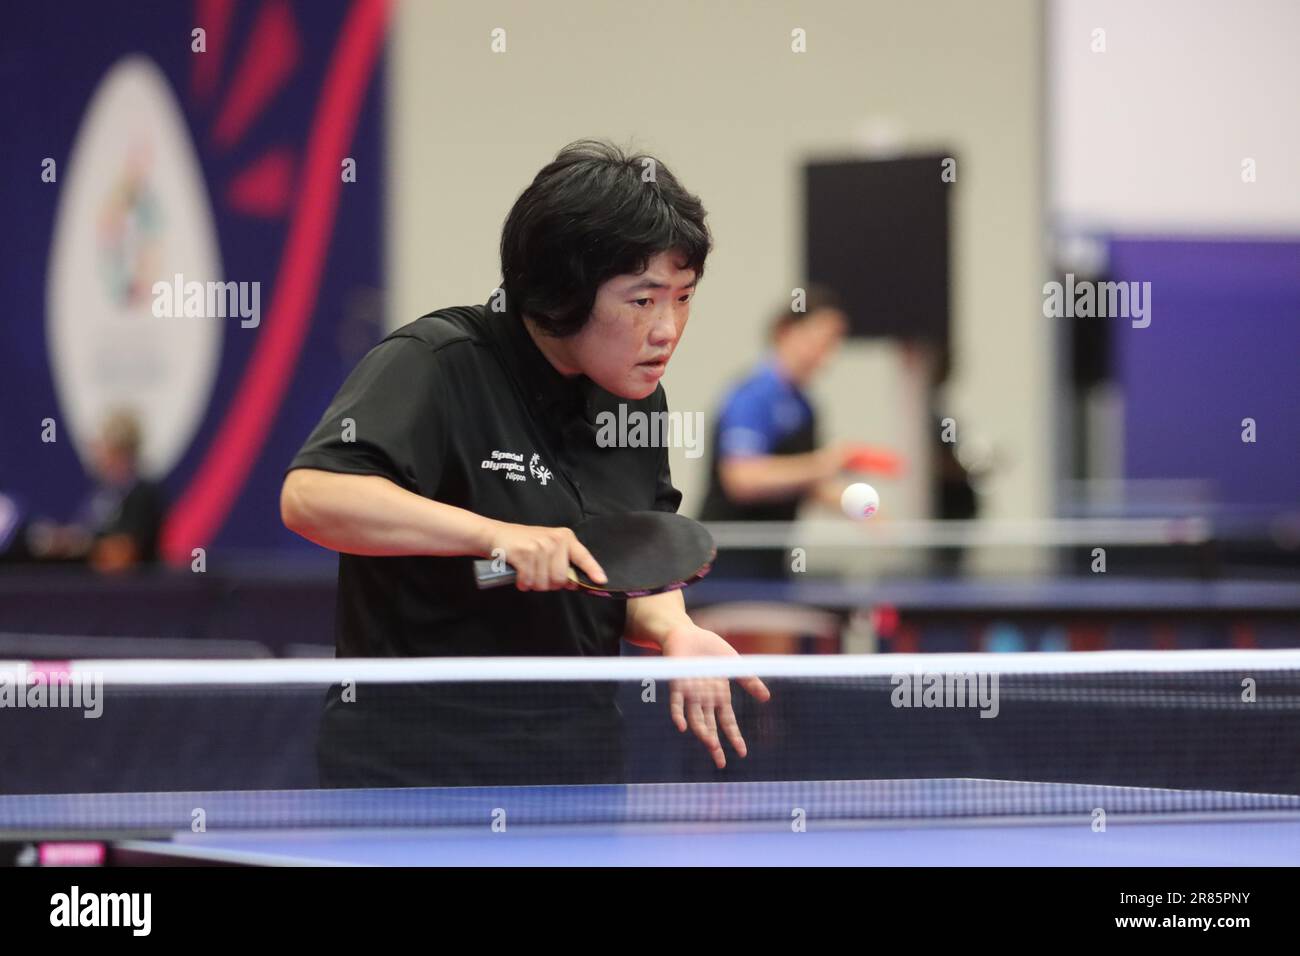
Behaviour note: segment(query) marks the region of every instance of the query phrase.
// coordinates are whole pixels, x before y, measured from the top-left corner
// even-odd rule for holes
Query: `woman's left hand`
[[[725,678],[680,678],[670,682],[670,715],[679,732],[690,730],[706,745],[718,769],[726,767],[726,758],[718,733],[719,728],[740,757],[746,757],[747,749],[732,707],[730,681]],[[739,656],[733,647],[717,634],[691,623],[676,628],[669,633],[661,645],[664,656],[683,657]],[[760,702],[767,702],[772,696],[765,684],[755,676],[735,678],[742,688]]]

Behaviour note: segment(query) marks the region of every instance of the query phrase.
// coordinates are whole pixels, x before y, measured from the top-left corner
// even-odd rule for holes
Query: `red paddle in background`
[[[892,477],[900,475],[905,468],[901,457],[888,449],[862,445],[846,457],[842,466],[843,470]]]

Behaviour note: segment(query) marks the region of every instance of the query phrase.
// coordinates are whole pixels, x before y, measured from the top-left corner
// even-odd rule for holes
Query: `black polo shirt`
[[[435,311],[392,333],[359,362],[290,467],[381,476],[420,495],[502,521],[528,525],[571,526],[589,515],[648,509],[676,511],[681,495],[672,485],[666,448],[598,447],[595,416],[625,401],[629,411],[667,411],[663,387],[641,402],[616,398],[583,377],[562,377],[536,347],[517,315],[474,306]],[[626,603],[563,592],[479,591],[474,584],[471,557],[370,557],[340,554],[337,649],[340,656],[519,655],[616,655],[624,623]],[[354,441],[343,440],[346,419],[354,422]]]
[[[649,509],[676,511],[682,495],[672,486],[666,447],[599,447],[596,416],[625,402],[629,410],[650,414],[668,410],[662,385],[643,401],[620,399],[583,377],[562,377],[539,351],[516,313],[475,306],[448,308],[424,316],[386,337],[351,373],[290,467],[382,476],[409,491],[498,520],[528,525],[571,526],[590,515]],[[626,616],[626,602],[561,591],[477,590],[472,574],[472,557],[374,557],[340,554],[336,642],[337,656],[617,656]],[[536,703],[538,723],[558,728],[553,703],[571,715],[612,713],[610,688],[567,688],[561,701],[529,700],[536,687],[518,695],[477,694],[469,706],[453,700],[455,711],[431,716],[421,703],[414,721],[461,729],[472,722],[481,729],[495,721],[509,740],[501,746],[513,752],[537,742],[515,737]],[[517,782],[517,777],[491,770],[470,775],[384,775],[383,783]],[[460,732],[440,752],[453,763],[461,760]],[[569,740],[583,736],[569,727]]]

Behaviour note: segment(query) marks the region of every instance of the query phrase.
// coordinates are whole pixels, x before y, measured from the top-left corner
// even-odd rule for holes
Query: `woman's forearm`
[[[719,476],[724,492],[733,501],[741,503],[755,503],[803,496],[818,482],[834,474],[835,462],[823,451],[791,455],[769,455],[726,459],[720,464]]]
[[[429,555],[433,556],[490,555],[491,542],[501,523],[474,513],[412,493],[379,476],[343,474],[310,469],[295,469],[286,476],[281,495],[281,515],[286,527],[317,544],[339,552],[372,556]]]
[[[678,590],[661,594],[631,599],[627,601],[627,614],[623,638],[642,647],[660,648],[665,638],[675,629],[692,625],[685,608],[684,595]]]

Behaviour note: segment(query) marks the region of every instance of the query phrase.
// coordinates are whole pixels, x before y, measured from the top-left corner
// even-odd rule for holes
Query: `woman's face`
[[[577,334],[561,340],[565,363],[612,394],[630,400],[643,399],[654,392],[685,329],[697,279],[693,270],[679,268],[680,254],[665,251],[651,258],[644,273],[618,276],[603,283],[597,291],[591,318]]]

